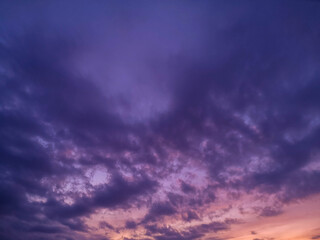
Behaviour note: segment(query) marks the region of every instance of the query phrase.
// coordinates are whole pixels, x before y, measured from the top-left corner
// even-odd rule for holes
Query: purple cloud
[[[262,2],[222,3],[206,1],[182,2],[154,2],[136,1],[93,3],[77,1],[46,3],[1,1],[0,7],[0,238],[6,240],[39,239],[113,239],[124,235],[128,239],[229,239],[233,224],[242,224],[246,214],[261,218],[286,214],[284,207],[299,200],[303,201],[320,193],[319,148],[320,144],[319,91],[320,31],[316,26],[320,24],[319,4],[315,2]],[[258,203],[249,203],[246,199],[255,199]],[[238,208],[242,214],[237,216]]]

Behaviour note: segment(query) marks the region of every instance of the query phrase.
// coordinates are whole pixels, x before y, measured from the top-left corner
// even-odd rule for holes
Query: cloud
[[[64,232],[65,231],[64,229],[60,227],[48,226],[43,225],[39,225],[37,226],[33,226],[28,230],[29,232],[46,233],[52,234]]]
[[[319,30],[313,27],[320,22],[317,4],[311,1],[302,3],[261,3],[245,2],[236,4],[200,2],[178,3],[117,2],[99,3],[76,2],[41,4],[36,2],[16,4],[4,0],[0,5],[1,26],[0,39],[0,239],[102,239],[95,229],[108,229],[116,234],[118,229],[111,219],[96,219],[96,228],[90,225],[91,217],[98,217],[106,210],[119,218],[124,231],[146,229],[147,236],[133,235],[133,239],[206,239],[206,233],[228,233],[231,225],[243,222],[227,215],[243,195],[253,195],[263,203],[252,212],[258,217],[270,217],[285,213],[281,207],[320,193],[319,146],[320,141],[319,100]],[[183,220],[190,227],[177,229],[159,224],[168,219],[168,223]],[[212,205],[224,202],[232,207],[209,214]],[[106,176],[93,174],[97,169]],[[139,216],[127,215],[140,210]],[[228,218],[220,222],[222,216]]]
[[[144,218],[142,222],[144,223],[156,221],[158,219],[164,216],[169,216],[173,215],[178,212],[177,211],[169,202],[156,202],[155,204],[154,202],[148,212]]]
[[[282,209],[270,207],[263,207],[265,208],[261,209],[260,216],[270,217],[275,216],[282,214],[283,210],[282,212]]]
[[[95,190],[90,198],[86,197],[76,199],[75,203],[71,205],[62,204],[58,202],[53,199],[48,201],[46,204],[48,210],[47,214],[52,217],[60,219],[68,219],[88,215],[92,213],[97,209],[102,207],[109,208],[116,208],[120,206],[124,207],[134,201],[140,195],[151,193],[153,192],[156,186],[156,182],[144,177],[134,182],[128,182],[121,176],[116,173],[110,183],[96,189]]]
[[[108,223],[104,221],[102,221],[99,223],[99,227],[102,228],[107,228],[113,230],[114,230],[114,227]]]
[[[158,228],[157,226],[152,225],[150,226],[146,226],[147,231],[147,235],[152,236],[154,233],[154,239],[159,240],[169,239],[172,240],[180,239],[187,240],[198,239],[198,238],[203,236],[203,234],[202,233],[186,231],[187,232],[180,232],[170,227],[163,227]]]
[[[187,182],[182,181],[181,184],[181,190],[185,193],[191,193],[195,191],[195,189],[192,185],[185,183]]]
[[[188,212],[187,210],[187,213],[182,215],[182,218],[186,221],[199,220],[200,218],[196,212],[194,211],[189,210]]]
[[[125,227],[128,229],[135,229],[137,226],[137,224],[133,221],[126,221]]]
[[[187,229],[183,231],[178,231],[175,229],[171,227],[159,227],[156,225],[146,225],[145,227],[147,231],[147,236],[153,236],[156,240],[161,239],[159,240],[166,239],[184,239],[182,240],[201,239],[207,233],[215,233],[229,229],[229,228],[228,224],[221,222],[212,222],[208,224],[204,224],[196,225]]]

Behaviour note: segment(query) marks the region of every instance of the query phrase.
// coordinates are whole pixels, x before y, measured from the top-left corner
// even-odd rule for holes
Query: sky
[[[311,0],[289,1],[191,1],[187,0],[119,1],[10,1],[2,0],[0,4],[0,240],[309,240],[320,239],[320,2]]]

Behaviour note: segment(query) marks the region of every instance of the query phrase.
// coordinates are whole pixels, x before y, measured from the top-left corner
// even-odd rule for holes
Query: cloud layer
[[[95,2],[77,1],[44,3],[39,1],[14,3],[3,1],[0,5],[0,237],[5,240],[39,239],[141,239],[169,240],[180,239],[228,239],[240,237],[232,230],[254,218],[267,219],[283,215],[287,207],[318,195],[320,191],[320,113],[319,82],[320,44],[320,5],[315,1],[287,2],[267,1],[261,2],[161,1]],[[277,239],[277,236],[264,236],[253,228],[246,232],[253,239]],[[316,227],[308,238],[317,239],[320,232]]]

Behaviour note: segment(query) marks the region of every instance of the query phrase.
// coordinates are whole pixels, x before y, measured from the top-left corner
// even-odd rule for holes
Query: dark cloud
[[[48,226],[43,225],[39,225],[37,226],[33,226],[28,230],[29,232],[46,233],[52,233],[52,234],[56,233],[60,233],[65,231],[64,229],[60,227]]]
[[[154,225],[148,225],[150,226],[146,226],[147,231],[147,235],[152,236],[157,240],[163,240],[167,239],[174,240],[180,239],[184,240],[188,240],[197,239],[203,236],[205,234],[194,231],[190,231],[180,232],[176,230],[171,227],[158,227]]]
[[[155,204],[154,202],[148,212],[144,218],[142,222],[145,223],[155,221],[160,218],[164,216],[169,216],[173,215],[178,212],[177,211],[169,202],[156,202]]]
[[[93,196],[93,201],[96,206],[103,207],[115,207],[131,200],[140,195],[144,195],[145,194],[154,192],[157,186],[157,182],[143,175],[139,180],[139,178],[134,182],[125,181],[122,177],[117,175],[113,178],[112,183],[107,185],[106,188],[98,189],[95,193],[94,198]]]
[[[58,202],[53,199],[46,202],[47,214],[51,217],[59,219],[68,219],[88,215],[92,213],[97,209],[102,207],[109,208],[116,208],[120,206],[125,207],[133,201],[140,195],[147,194],[153,192],[157,184],[156,182],[144,177],[134,182],[128,182],[121,176],[116,173],[111,182],[107,184],[96,189],[95,190],[90,198],[86,197],[80,198],[76,200],[74,204],[70,205],[62,204]]]
[[[200,218],[196,212],[194,211],[189,210],[187,213],[182,215],[183,219],[186,221],[199,220]]]
[[[212,222],[208,224],[202,224],[194,226],[189,228],[184,231],[178,231],[175,229],[171,227],[159,227],[156,225],[146,225],[145,227],[147,231],[147,235],[152,236],[156,239],[161,239],[159,240],[166,239],[184,239],[182,240],[201,239],[207,233],[215,233],[229,229],[229,228],[228,224],[221,222]]]
[[[279,215],[283,212],[282,209],[271,207],[263,207],[265,208],[261,209],[260,214],[260,216],[270,217]]]
[[[181,190],[185,193],[190,193],[195,192],[195,188],[191,185],[183,181],[181,183]]]
[[[208,224],[202,224],[192,228],[192,230],[201,232],[205,233],[208,232],[215,232],[224,231],[228,229],[229,229],[229,225],[227,223],[221,222],[212,222]]]
[[[135,229],[137,226],[137,224],[133,221],[126,221],[125,227],[128,229]]]
[[[104,221],[102,221],[99,223],[99,227],[102,228],[107,228],[113,230],[114,230],[114,227],[110,224]]]

